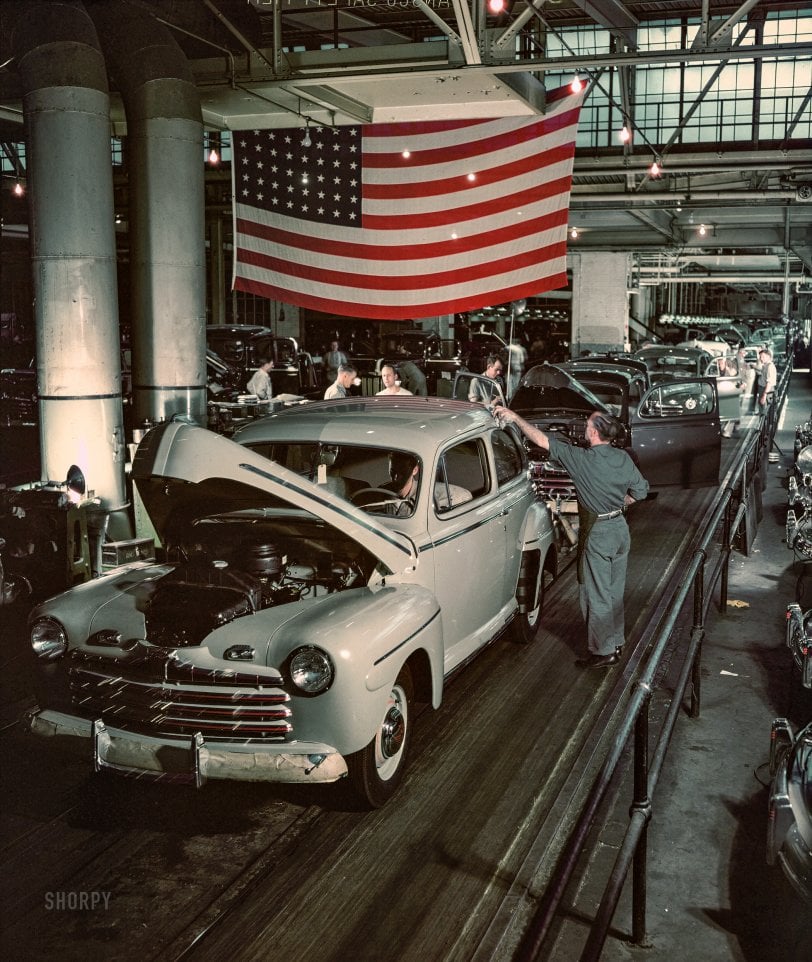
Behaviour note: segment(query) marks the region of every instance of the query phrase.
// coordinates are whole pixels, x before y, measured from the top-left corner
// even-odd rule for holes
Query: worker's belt
[[[623,513],[623,509],[618,509],[607,513],[601,514],[596,515],[596,520],[605,520],[617,517]]]

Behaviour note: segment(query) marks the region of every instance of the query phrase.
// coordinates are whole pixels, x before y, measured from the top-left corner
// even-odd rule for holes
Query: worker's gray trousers
[[[609,654],[624,644],[624,593],[630,538],[628,527],[624,516],[595,522],[588,535],[582,559],[582,582],[580,586],[580,604],[587,631],[587,645],[590,653],[600,655]]]

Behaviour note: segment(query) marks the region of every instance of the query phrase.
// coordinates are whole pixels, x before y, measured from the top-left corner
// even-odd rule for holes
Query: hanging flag
[[[465,311],[535,295],[566,285],[566,245],[569,199],[578,116],[584,93],[562,88],[549,95],[544,117],[416,122],[233,132],[233,170],[235,259],[234,288],[331,314],[378,319],[413,319]]]

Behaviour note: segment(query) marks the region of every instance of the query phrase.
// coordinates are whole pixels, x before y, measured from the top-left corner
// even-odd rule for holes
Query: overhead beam
[[[574,3],[597,23],[622,39],[630,49],[637,49],[637,27],[639,22],[620,0],[574,0]]]

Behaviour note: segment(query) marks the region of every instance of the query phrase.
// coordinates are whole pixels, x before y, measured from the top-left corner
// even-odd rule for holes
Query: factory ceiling
[[[254,128],[349,124],[507,115],[530,116],[544,111],[545,74],[578,74],[587,84],[599,84],[616,71],[620,112],[632,112],[635,68],[652,64],[701,63],[715,69],[731,62],[812,58],[812,41],[807,34],[794,42],[755,44],[752,32],[741,38],[741,27],[774,12],[812,15],[812,5],[764,0],[529,0],[507,1],[501,16],[490,16],[483,0],[130,0],[135,5],[167,26],[189,59],[200,96],[205,128],[211,132]],[[775,140],[730,144],[682,142],[679,126],[670,142],[655,145],[635,137],[615,147],[577,151],[572,188],[570,249],[634,251],[649,270],[660,269],[670,278],[704,276],[761,284],[786,280],[812,288],[812,146],[797,130],[812,112],[812,91],[808,91]],[[599,27],[613,37],[612,52],[548,55],[545,39],[575,25]],[[689,47],[639,45],[639,28],[648,22],[693,17],[701,26]],[[0,75],[0,137],[11,140],[19,114],[19,83],[7,51],[0,49],[5,63]],[[123,109],[114,103],[114,132],[126,133]],[[651,176],[650,165],[655,158],[662,167],[659,176]],[[17,0],[4,0],[6,11],[20,6]]]

